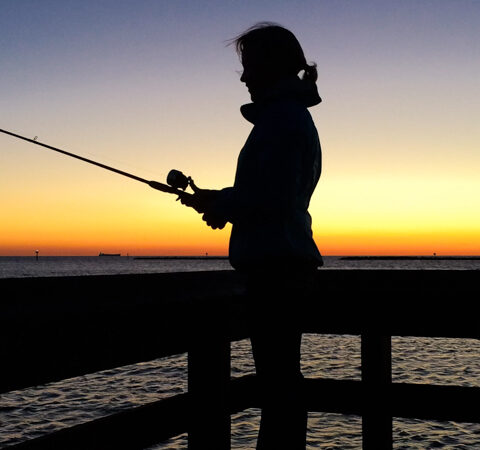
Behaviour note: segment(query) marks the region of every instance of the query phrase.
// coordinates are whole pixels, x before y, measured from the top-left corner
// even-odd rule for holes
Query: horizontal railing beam
[[[231,313],[236,318],[237,298],[241,296],[242,285],[233,271],[211,273],[161,274],[146,275],[75,277],[0,280],[0,290],[2,297],[0,304],[0,362],[10,370],[3,372],[0,381],[0,393],[55,381],[180,353],[187,352],[190,341],[195,340],[202,324],[207,329],[212,327],[212,317],[206,312],[215,309],[225,310],[224,316]],[[234,336],[236,322],[232,320],[232,339],[244,336]]]
[[[480,403],[480,387],[453,386],[399,383],[392,383],[384,403],[389,405],[389,412],[392,417],[442,421],[451,421],[473,423],[480,423],[480,411],[478,407]],[[369,400],[365,395],[365,389],[361,381],[347,380],[313,379],[306,379],[307,407],[309,411],[349,414],[363,416],[365,405]]]
[[[164,441],[188,431],[186,417],[188,409],[188,394],[180,394],[175,396],[152,403],[113,414],[81,424],[60,430],[37,438],[3,447],[2,450],[50,450],[54,449],[83,450],[115,450],[121,448],[126,448],[130,450],[140,450]]]
[[[188,423],[190,407],[190,396],[187,392],[144,405],[119,412],[81,424],[63,429],[37,438],[3,447],[2,450],[50,450],[54,449],[83,450],[105,450],[123,448],[134,449],[142,449],[181,434],[189,432]],[[229,395],[229,413],[232,414],[259,405],[255,400],[256,392],[255,376],[250,375],[239,378],[232,379]]]
[[[480,423],[480,387],[451,386],[393,383],[392,388],[391,400],[392,406],[392,414],[394,417],[411,418],[425,420],[450,421],[472,423]]]
[[[1,392],[37,385],[187,351],[193,337],[191,329],[199,330],[198,322],[205,321],[205,329],[209,326],[207,313],[218,305],[224,314],[216,320],[227,322],[231,340],[248,336],[243,303],[244,282],[235,271],[214,272],[10,279],[0,279],[2,298],[0,305],[0,359],[8,371],[3,372],[0,383]],[[304,332],[362,335],[366,332],[376,332],[384,335],[480,338],[476,316],[468,313],[477,293],[477,271],[434,271],[320,270],[318,294],[305,306]],[[450,307],[453,295],[457,299],[455,308]]]
[[[21,443],[5,447],[5,450],[38,450],[67,448],[73,450],[87,448],[93,450],[121,448],[141,449],[180,434],[188,432],[188,421],[189,399],[188,394],[181,394],[176,396],[114,414]],[[428,420],[480,423],[480,413],[478,407],[480,403],[480,388],[470,387],[448,386],[392,383],[387,401],[391,406],[390,413],[392,417]],[[363,416],[365,405],[365,391],[361,381],[351,380],[315,379],[305,378],[306,405],[309,412],[325,412]],[[249,375],[239,378],[232,379],[229,391],[229,406],[231,414],[253,407],[257,408],[261,407],[255,375]]]

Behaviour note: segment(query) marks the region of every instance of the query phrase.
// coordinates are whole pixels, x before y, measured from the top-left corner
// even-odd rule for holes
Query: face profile
[[[269,73],[268,66],[262,59],[251,50],[249,51],[245,51],[242,55],[242,61],[243,71],[240,79],[246,86],[251,96],[253,102],[255,101],[260,97],[262,92],[274,81],[274,77]]]

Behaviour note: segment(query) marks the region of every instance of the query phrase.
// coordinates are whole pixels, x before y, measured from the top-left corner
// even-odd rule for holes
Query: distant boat
[[[119,253],[114,253],[116,254],[110,253],[106,253],[100,252],[98,256],[121,256],[121,254]]]

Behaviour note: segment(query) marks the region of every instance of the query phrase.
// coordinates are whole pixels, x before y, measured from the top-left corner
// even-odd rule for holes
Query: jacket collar
[[[262,109],[268,104],[276,100],[294,100],[299,102],[306,107],[310,107],[318,104],[322,101],[319,95],[315,82],[308,80],[302,80],[297,77],[281,80],[266,91],[260,100],[240,106],[241,113],[245,119],[254,124],[257,120]]]

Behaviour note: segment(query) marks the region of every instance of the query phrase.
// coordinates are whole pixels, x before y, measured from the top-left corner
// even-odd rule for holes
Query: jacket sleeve
[[[235,183],[234,187],[226,188],[219,192],[213,206],[216,212],[227,220],[233,223],[240,220],[251,220],[274,221],[291,213],[301,204],[301,198],[302,185],[309,176],[305,172],[305,159],[308,147],[307,143],[308,137],[296,121],[289,120],[288,114],[277,118],[270,118],[255,126],[240,156]]]

